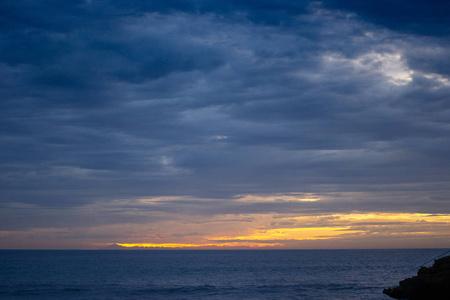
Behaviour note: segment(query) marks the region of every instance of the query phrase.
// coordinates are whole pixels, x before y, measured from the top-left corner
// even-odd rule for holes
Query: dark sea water
[[[24,251],[6,250],[0,251],[0,299],[201,299],[391,299],[381,293],[383,288],[397,285],[399,280],[416,274],[416,267],[442,253],[444,249],[422,249],[420,250],[287,250],[195,251],[191,250],[179,251],[166,250],[156,251],[62,251],[32,250]]]

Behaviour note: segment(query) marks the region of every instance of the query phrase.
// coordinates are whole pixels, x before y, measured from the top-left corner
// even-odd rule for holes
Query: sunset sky
[[[433,0],[335,0],[313,1],[270,0],[181,0],[149,1],[109,0],[4,0],[0,4],[0,249],[124,249],[128,248],[223,249],[424,248],[450,248],[450,2]]]

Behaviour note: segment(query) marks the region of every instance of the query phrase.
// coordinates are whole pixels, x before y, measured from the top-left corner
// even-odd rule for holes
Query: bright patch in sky
[[[355,72],[363,72],[368,73],[375,72],[384,75],[392,84],[402,86],[411,82],[414,71],[408,68],[408,67],[404,62],[401,53],[391,53],[385,52],[381,53],[373,52],[369,52],[354,58],[346,58],[339,54],[334,54],[323,56],[325,62],[333,64],[350,65],[355,69]]]
[[[427,73],[429,74],[424,74],[424,78],[425,77],[429,79],[436,80],[442,84],[446,86],[450,86],[450,82],[448,78],[443,76],[439,74]]]

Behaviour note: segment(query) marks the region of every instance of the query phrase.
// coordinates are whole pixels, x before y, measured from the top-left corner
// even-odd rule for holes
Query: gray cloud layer
[[[223,1],[219,4],[209,1],[165,1],[165,5],[150,1],[71,1],[70,5],[55,1],[3,1],[0,7],[2,16],[0,36],[0,81],[1,200],[3,204],[25,203],[54,208],[77,207],[98,201],[163,196],[187,196],[198,198],[220,199],[200,209],[204,202],[168,202],[152,209],[177,212],[190,206],[213,215],[219,211],[234,213],[373,210],[386,211],[449,212],[450,149],[449,126],[450,64],[448,30],[448,4],[420,1],[410,9],[409,17],[394,18],[387,10],[398,13],[403,4],[397,3],[383,11],[370,9],[373,2],[356,5],[354,1],[297,2],[285,1]],[[357,192],[366,195],[357,200],[336,196],[334,201],[304,204],[281,203],[233,205],[234,196],[241,194],[277,194],[295,192],[323,194]],[[10,227],[21,226],[11,220],[2,222]],[[429,21],[435,15],[439,23]]]

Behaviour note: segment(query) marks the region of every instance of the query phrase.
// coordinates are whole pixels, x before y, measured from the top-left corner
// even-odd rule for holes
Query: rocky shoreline
[[[439,259],[434,262],[433,266],[429,267],[421,267],[418,271],[417,275],[399,282],[399,286],[394,288],[384,289],[383,293],[395,299],[402,299],[417,300],[430,299],[439,300],[441,299],[446,300],[450,299],[450,255]]]

